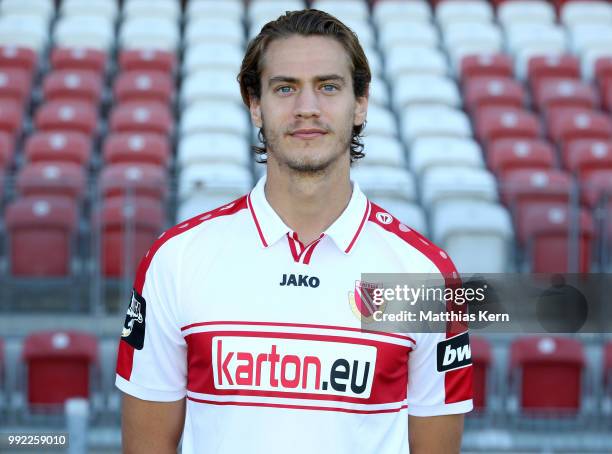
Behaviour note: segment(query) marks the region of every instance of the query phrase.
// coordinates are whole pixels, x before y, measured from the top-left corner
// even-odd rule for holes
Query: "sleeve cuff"
[[[155,390],[143,387],[135,384],[125,379],[117,374],[115,384],[119,389],[125,393],[143,400],[152,401],[168,402],[180,400],[186,396],[186,391],[184,390],[175,391]]]
[[[414,416],[420,416],[422,417],[465,413],[470,412],[473,408],[473,403],[471,399],[469,400],[453,403],[434,406],[422,406],[410,404],[408,406],[408,414]]]

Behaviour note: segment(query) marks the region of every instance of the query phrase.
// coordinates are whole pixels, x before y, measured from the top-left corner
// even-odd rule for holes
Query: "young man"
[[[116,385],[123,391],[123,444],[125,453],[174,453],[183,434],[183,453],[407,453],[445,454],[459,453],[464,413],[471,409],[471,365],[440,372],[437,347],[451,333],[398,335],[363,331],[346,296],[364,272],[455,274],[454,266],[445,253],[377,206],[369,202],[350,177],[350,162],[363,156],[358,137],[366,121],[370,73],[367,61],[355,35],[336,19],[318,10],[293,11],[266,25],[248,47],[238,79],[245,102],[265,144],[267,174],[247,196],[167,230],[151,248],[139,268],[119,350]]]

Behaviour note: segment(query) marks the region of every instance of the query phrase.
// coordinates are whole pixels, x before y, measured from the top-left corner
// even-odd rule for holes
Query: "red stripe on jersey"
[[[309,264],[311,258],[314,250],[317,244],[323,239],[324,235],[324,233],[322,233],[319,238],[311,243],[307,247],[303,252],[302,254],[304,257],[302,264]]]
[[[461,285],[461,281],[452,261],[445,251],[435,245],[421,234],[409,228],[391,216],[392,221],[385,225],[376,215],[381,212],[388,214],[385,210],[373,202],[369,220],[402,239],[423,254],[434,263],[443,277],[447,288],[455,288]],[[472,398],[472,365],[461,369],[452,370],[445,373],[445,403],[453,403],[467,400]],[[446,338],[448,338],[465,331],[467,327],[464,323],[458,322],[447,322]],[[447,310],[462,311],[468,309],[463,306],[456,306],[452,300],[447,303]]]
[[[301,333],[238,331],[220,331],[197,332],[186,336],[188,369],[187,384],[188,391],[204,394],[223,396],[256,396],[261,397],[306,399],[314,401],[332,401],[362,404],[386,404],[405,401],[407,397],[408,366],[410,347],[365,338]],[[263,389],[217,389],[215,385],[213,351],[215,347],[214,338],[219,337],[263,338],[278,340],[281,347],[283,341],[288,339],[304,341],[304,347],[308,347],[308,341],[328,342],[332,343],[371,346],[376,348],[376,354],[371,391],[368,398],[304,392],[282,391],[275,391]],[[321,375],[319,385],[330,378]],[[317,380],[309,375],[308,382],[313,384]],[[342,349],[338,348],[338,359],[342,358]],[[230,358],[234,358],[233,352],[226,352],[231,354]],[[358,374],[363,374],[365,370],[361,369]],[[261,376],[261,383],[267,377]],[[254,384],[251,388],[262,387]],[[249,345],[245,344],[244,349],[248,349]],[[217,358],[218,363],[224,358]],[[258,378],[252,377],[254,383]],[[325,389],[323,384],[320,389]]]
[[[252,216],[257,229],[259,235],[264,247],[268,247],[268,243],[266,241],[256,215],[251,203],[250,194],[248,194],[247,197],[247,204]]]
[[[331,411],[351,413],[365,414],[391,413],[400,411],[407,408],[407,404],[400,407],[392,409],[376,410],[362,410],[333,407],[304,406],[296,405],[279,404],[251,402],[223,402],[187,397],[187,399],[195,402],[216,405],[250,406],[268,407],[279,408],[305,410],[314,410]]]
[[[368,218],[371,211],[371,204],[368,200],[365,212],[361,222],[354,236],[349,245],[345,251],[345,253],[349,253],[352,248],[354,245],[362,229],[365,224],[365,222]]]
[[[139,263],[134,283],[134,289],[140,294],[142,294],[147,271],[156,253],[168,240],[181,234],[201,224],[206,221],[222,216],[232,215],[247,207],[246,195],[234,201],[210,211],[195,216],[182,223],[178,224],[162,233]],[[129,381],[131,375],[133,362],[134,348],[125,341],[120,341],[117,366],[117,374]]]
[[[300,256],[300,254],[297,249],[298,245],[296,245],[296,239],[291,236],[289,232],[287,234],[288,243],[293,258],[295,262],[299,262]],[[295,233],[292,234],[295,236]]]

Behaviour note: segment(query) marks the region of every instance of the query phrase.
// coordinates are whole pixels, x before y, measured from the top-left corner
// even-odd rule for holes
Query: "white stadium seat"
[[[242,105],[242,100],[239,87],[236,81],[236,73],[226,69],[208,69],[190,73],[183,81],[180,94],[180,98],[181,104],[184,108],[194,103],[207,100],[228,101],[233,101]]]
[[[236,20],[238,21],[242,20],[245,8],[242,0],[225,0],[221,2],[206,0],[190,0],[187,4],[186,13],[186,17],[189,22],[203,18],[222,18]]]
[[[567,46],[567,37],[564,28],[558,25],[550,24],[528,23],[530,24],[515,24],[505,29],[507,50],[514,54],[518,54],[521,49],[538,47],[536,48],[549,49],[551,52],[555,50],[561,52],[565,50]]]
[[[225,69],[231,71],[237,75],[244,55],[244,51],[241,46],[234,44],[212,42],[214,43],[202,43],[187,49],[184,57],[182,70],[185,75],[204,69]]]
[[[206,191],[208,194],[234,192],[238,194],[245,194],[252,188],[252,180],[250,172],[245,167],[229,164],[207,164],[197,164],[191,165],[182,170],[179,176],[178,187],[178,197],[179,201],[183,201],[202,191]]]
[[[581,1],[579,2],[568,2],[564,4],[561,10],[560,15],[561,22],[568,27],[572,27],[579,24],[589,25],[604,24],[612,24],[612,5],[606,2],[600,1],[591,1],[585,2]]]
[[[380,78],[375,75],[372,75],[372,79],[370,83],[369,92],[369,103],[378,105],[386,108],[389,104],[389,90],[384,80]]]
[[[364,132],[364,136],[375,135],[380,135],[392,137],[397,137],[397,127],[396,122],[391,111],[387,108],[375,105],[368,105],[367,122]]]
[[[249,122],[246,109],[237,105],[232,102],[208,101],[195,103],[183,111],[180,123],[180,133],[183,138],[190,134],[206,132],[220,132],[232,134],[237,134],[246,137],[249,131]]]
[[[169,51],[177,51],[179,46],[180,38],[180,33],[178,25],[171,19],[167,19],[160,17],[134,17],[122,23],[119,33],[119,38],[120,46],[124,49],[157,49]]]
[[[0,17],[0,45],[11,45],[27,47],[32,49],[40,54],[45,48],[48,42],[49,30],[49,26],[47,22],[38,16],[10,14]]]
[[[496,24],[475,22],[460,22],[451,24],[445,29],[443,38],[445,46],[451,53],[456,53],[456,51],[464,48],[477,49],[492,51],[496,51],[502,48],[503,40],[502,34],[500,29]]]
[[[420,176],[430,169],[437,167],[446,167],[451,166],[484,168],[484,161],[480,147],[475,140],[468,138],[432,137],[426,137],[415,140],[410,149],[408,155],[408,159],[410,168],[415,175]]]
[[[0,14],[4,15],[35,16],[41,19],[48,25],[54,13],[54,0],[3,0],[0,4]]]
[[[367,3],[362,0],[314,0],[312,3],[311,8],[324,11],[336,17],[343,22],[348,22],[354,20],[368,21],[369,17],[369,13]]]
[[[368,61],[370,68],[371,74],[379,76],[383,74],[383,67],[381,54],[377,51],[375,47],[363,47],[364,52]]]
[[[215,41],[242,46],[244,41],[244,29],[242,24],[238,19],[213,17],[214,18],[201,18],[190,21],[186,27],[184,41],[187,48],[203,43]]]
[[[404,108],[412,105],[427,104],[438,104],[453,107],[461,107],[462,100],[459,90],[454,80],[448,77],[434,75],[422,74],[415,75],[403,74],[394,81],[393,88],[393,106],[396,112],[401,112]]]
[[[536,23],[553,24],[556,17],[554,7],[549,3],[543,0],[516,0],[509,2],[504,2],[498,8],[497,16],[500,23],[505,27],[518,23]]]
[[[178,144],[177,159],[178,165],[183,168],[196,164],[212,164],[223,163],[234,164],[239,166],[248,167],[250,159],[248,143],[244,138],[234,135],[219,133],[201,133],[197,134],[192,134],[181,139]]]
[[[173,0],[157,0],[153,1],[149,0],[128,0],[124,2],[123,11],[124,20],[130,20],[136,18],[141,18],[154,17],[163,18],[178,23],[181,14],[180,3]]]
[[[598,59],[604,57],[612,57],[612,47],[606,49],[598,48],[590,49],[582,53],[581,60],[581,71],[583,79],[590,81],[594,80],[595,74],[595,65]]]
[[[88,0],[86,3],[81,0],[65,0],[61,2],[60,13],[64,16],[92,16],[101,17],[111,22],[116,20],[118,13],[118,3],[113,1],[105,0]]]
[[[385,166],[406,168],[406,159],[402,145],[398,139],[386,136],[380,136],[372,135],[363,138],[364,150],[366,157],[359,161],[357,166]]]
[[[466,0],[464,1],[443,1],[438,4],[435,11],[435,16],[438,23],[444,28],[452,23],[463,22],[491,22],[493,19],[493,10],[491,6],[488,2],[480,0]]]
[[[452,258],[459,273],[500,273],[509,271],[510,256],[513,234],[510,216],[507,210],[499,204],[481,201],[449,201],[438,205],[433,211],[431,218],[433,238]]]
[[[572,51],[577,54],[582,54],[582,53],[592,49],[600,49],[609,50],[612,46],[612,23],[608,24],[594,23],[596,24],[582,24],[576,25],[570,28],[570,41]]]
[[[472,133],[471,129],[470,122],[465,112],[450,107],[437,105],[435,106],[412,106],[404,109],[401,115],[401,119],[400,134],[405,144],[409,144],[420,137],[443,136],[450,137],[471,137]]]
[[[392,24],[393,21],[410,22],[429,22],[432,17],[431,8],[428,2],[421,0],[417,0],[408,2],[404,0],[386,0],[374,3],[372,16],[375,23],[378,27],[380,32],[382,28]]]
[[[55,27],[54,36],[55,46],[72,47],[89,47],[109,52],[113,45],[115,37],[114,26],[112,20],[104,16],[89,16],[71,15],[60,18]]]
[[[395,168],[383,166],[356,166],[351,169],[351,180],[356,181],[361,189],[368,198],[382,197],[398,199],[409,201],[416,201],[417,197],[416,186],[413,175],[409,171],[402,168]]]
[[[394,83],[401,74],[408,73],[425,73],[437,75],[445,75],[449,73],[449,64],[443,52],[437,49],[424,46],[402,45],[398,45],[388,50],[386,56],[386,61],[385,74],[390,82]]]
[[[423,209],[417,204],[397,199],[381,197],[374,197],[369,200],[384,209],[401,222],[410,228],[424,235],[428,235],[428,232],[426,218]]]
[[[430,169],[422,175],[420,188],[421,188],[422,203],[427,210],[433,210],[439,202],[453,199],[468,200],[478,200],[492,202],[497,202],[497,195],[496,180],[492,173],[482,168],[460,167],[449,166],[445,167],[438,166]]]
[[[251,34],[255,25],[260,24],[256,34],[258,33],[262,25],[272,20],[276,19],[287,11],[298,10],[305,8],[305,3],[301,0],[288,0],[284,1],[272,0],[256,0],[250,2],[247,12],[247,16],[250,26],[249,34]]]
[[[381,49],[386,51],[396,46],[408,43],[414,46],[421,46],[434,48],[438,46],[439,42],[439,37],[437,29],[431,23],[407,22],[396,20],[382,26],[379,30],[379,42]]]

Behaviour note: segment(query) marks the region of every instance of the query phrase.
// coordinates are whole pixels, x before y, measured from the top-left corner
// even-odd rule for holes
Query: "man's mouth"
[[[320,137],[328,133],[324,130],[320,129],[309,128],[311,129],[300,129],[293,131],[290,135],[293,137],[304,140],[311,140]]]

